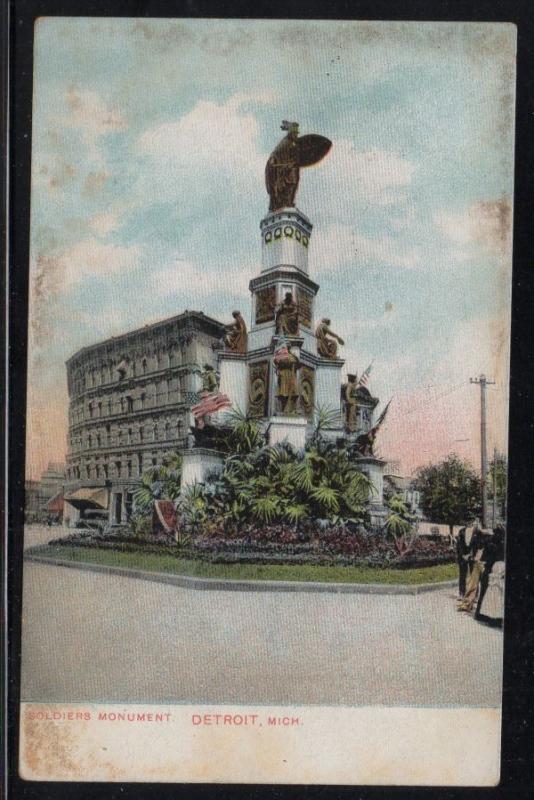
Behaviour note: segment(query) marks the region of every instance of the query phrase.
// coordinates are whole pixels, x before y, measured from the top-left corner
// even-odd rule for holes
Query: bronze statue
[[[317,341],[317,348],[319,355],[324,356],[322,357],[333,359],[337,357],[337,343],[344,346],[344,340],[332,331],[329,328],[331,320],[327,318],[323,318],[317,327],[315,333]]]
[[[291,292],[286,292],[284,299],[277,309],[275,316],[275,329],[277,334],[288,335],[298,335],[298,308],[297,304],[294,300]]]
[[[268,159],[265,172],[266,186],[270,199],[269,211],[275,211],[285,207],[294,207],[296,194],[299,182],[299,171],[301,167],[310,166],[317,163],[327,154],[331,147],[331,141],[324,137],[313,134],[299,137],[299,123],[283,120],[281,130],[287,131],[287,135],[281,140]]]
[[[201,394],[208,393],[212,393],[217,391],[218,387],[218,379],[213,366],[209,364],[205,364],[201,375],[202,383],[202,389]]]
[[[277,395],[279,411],[285,414],[295,414],[299,393],[297,374],[301,366],[299,359],[289,348],[286,341],[282,341],[277,348],[274,358],[274,364],[278,379]]]
[[[233,311],[234,322],[226,326],[226,333],[224,339],[225,344],[229,350],[239,354],[245,354],[247,351],[247,330],[245,322],[240,312],[238,311]]]
[[[342,390],[344,403],[345,421],[345,426],[348,432],[354,432],[357,428],[357,391],[358,387],[357,382],[357,376],[354,374],[347,374],[347,383],[343,385]]]

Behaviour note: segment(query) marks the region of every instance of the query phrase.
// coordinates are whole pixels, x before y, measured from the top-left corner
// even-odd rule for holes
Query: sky
[[[249,280],[259,273],[261,253],[259,222],[268,209],[263,166],[280,137],[282,119],[298,120],[301,134],[320,133],[333,141],[331,152],[318,166],[302,170],[297,205],[314,223],[309,253],[310,276],[320,284],[314,316],[328,316],[344,342],[345,371],[360,373],[373,361],[369,390],[384,403],[393,399],[376,447],[381,456],[398,462],[402,475],[455,452],[479,468],[480,388],[469,381],[483,372],[496,383],[488,387],[488,446],[506,453],[511,274],[515,76],[515,27],[507,24],[122,19],[44,17],[35,26],[32,163],[27,475],[36,479],[49,461],[65,460],[68,403],[65,360],[81,347],[193,308],[229,323],[234,307],[250,320]]]

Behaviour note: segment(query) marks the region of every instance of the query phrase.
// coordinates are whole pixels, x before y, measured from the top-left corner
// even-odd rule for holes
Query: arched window
[[[143,374],[146,373],[147,369],[148,362],[146,357],[143,357],[142,362],[142,370]]]

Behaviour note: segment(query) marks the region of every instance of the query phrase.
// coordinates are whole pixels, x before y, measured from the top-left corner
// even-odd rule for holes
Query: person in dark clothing
[[[472,534],[466,559],[468,564],[468,577],[465,592],[463,597],[460,601],[457,610],[460,612],[471,612],[478,595],[480,579],[485,569],[485,565],[482,559],[483,550],[489,537],[489,531],[481,530],[476,523],[472,530]]]
[[[462,527],[457,535],[456,544],[456,552],[459,570],[459,582],[458,597],[463,598],[465,594],[466,584],[468,569],[468,562],[467,558],[469,550],[466,540],[466,527]]]
[[[466,590],[466,584],[471,571],[471,568],[477,548],[472,546],[477,544],[479,536],[479,528],[476,523],[472,528],[461,527],[456,540],[456,550],[459,569],[459,599],[464,598]]]
[[[484,564],[484,571],[481,576],[478,599],[475,614],[475,619],[481,619],[481,608],[488,586],[490,575],[494,565],[498,561],[504,561],[504,543],[505,533],[504,526],[499,524],[495,528],[492,536],[488,537],[483,546],[483,551],[481,556],[481,560]]]

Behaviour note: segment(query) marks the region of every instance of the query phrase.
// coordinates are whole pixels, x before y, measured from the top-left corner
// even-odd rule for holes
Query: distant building
[[[384,489],[386,496],[392,496],[399,493],[403,498],[411,513],[417,515],[420,519],[423,516],[420,504],[421,502],[421,494],[418,490],[414,489],[411,478],[400,475],[400,461],[389,461],[385,467],[384,482]]]
[[[45,470],[42,474],[40,480],[26,480],[25,485],[25,506],[26,518],[29,520],[45,519],[51,511],[48,504],[53,498],[57,498],[58,494],[62,494],[66,480],[66,467],[65,463],[50,462]],[[58,501],[56,500],[53,513],[57,514]]]
[[[216,367],[218,350],[224,333],[224,325],[200,312],[186,311],[179,315],[83,348],[66,361],[69,398],[69,422],[67,468],[64,516],[70,525],[76,525],[82,519],[99,517],[113,524],[125,524],[132,508],[133,494],[145,469],[164,463],[164,457],[187,446],[190,425],[194,423],[190,408],[198,401],[203,366],[207,363]]]

